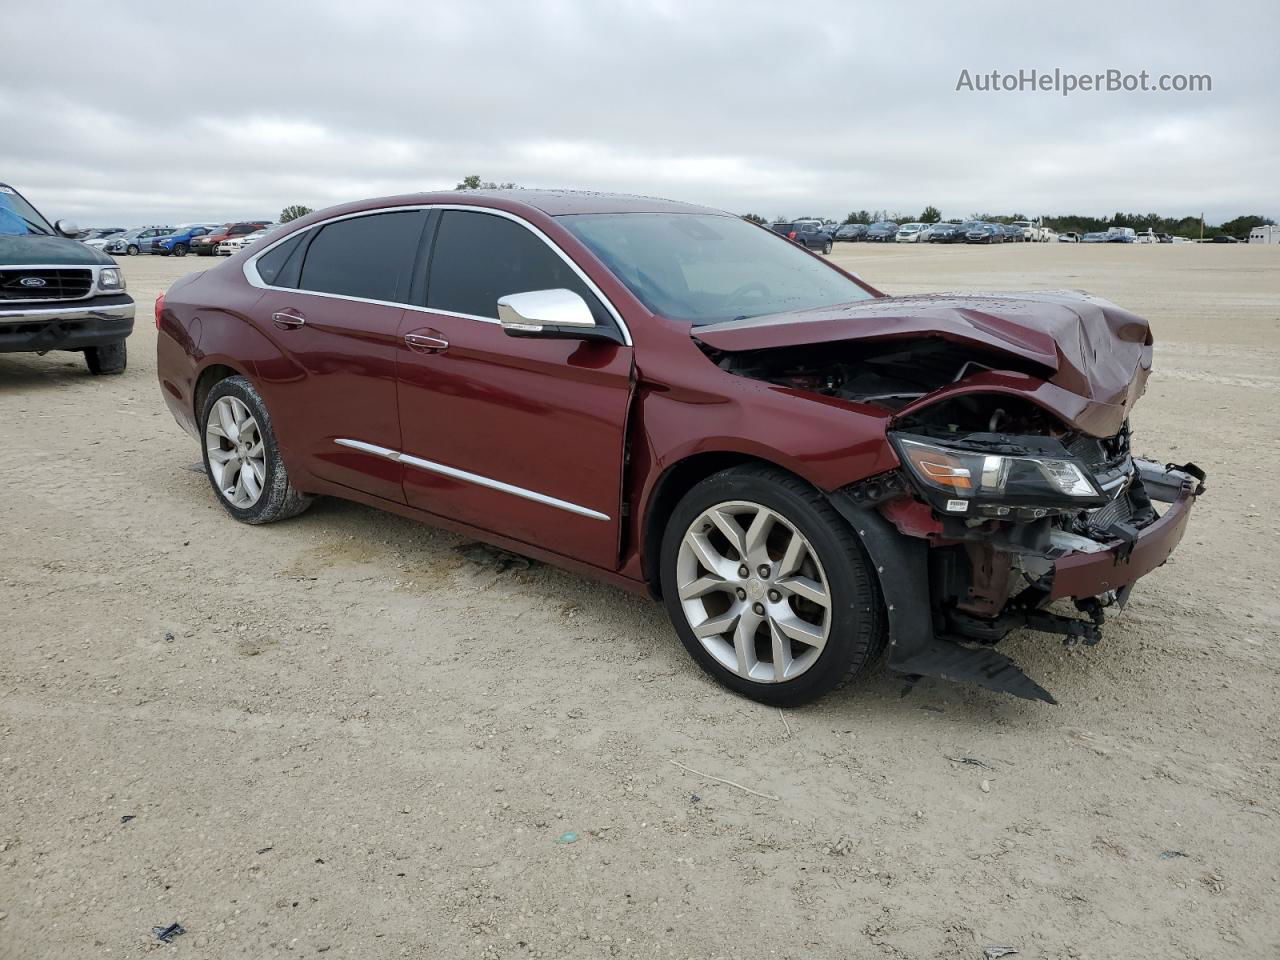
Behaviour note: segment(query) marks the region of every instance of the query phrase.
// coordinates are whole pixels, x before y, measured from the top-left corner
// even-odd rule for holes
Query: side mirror
[[[586,301],[578,293],[565,289],[550,289],[506,295],[497,300],[498,315],[504,332],[509,336],[520,337],[621,341],[617,333],[611,329],[597,324]]]
[[[55,224],[55,230],[64,237],[75,239],[81,232],[80,228],[73,222],[68,220],[58,220]]]

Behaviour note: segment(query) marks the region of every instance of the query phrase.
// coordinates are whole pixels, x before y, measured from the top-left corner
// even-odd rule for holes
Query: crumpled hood
[[[999,353],[1019,360],[1014,369],[1026,371],[1028,362],[1044,370],[1044,379],[1059,390],[1038,390],[1029,382],[1025,391],[1009,391],[1010,378],[980,373],[945,388],[946,392],[1000,382],[1002,392],[1025,392],[1075,426],[1101,436],[1116,433],[1143,390],[1152,365],[1151,329],[1145,320],[1101,298],[1075,291],[1033,291],[1006,293],[938,294],[878,298],[842,305],[694,327],[691,336],[715,349],[731,352],[842,341],[939,338],[993,352],[992,368],[1000,370]],[[935,400],[940,391],[911,405],[917,408]]]
[[[61,237],[29,234],[20,236],[0,235],[0,268],[14,266],[83,266],[101,264],[114,264],[114,260],[104,253],[88,246],[78,240]]]

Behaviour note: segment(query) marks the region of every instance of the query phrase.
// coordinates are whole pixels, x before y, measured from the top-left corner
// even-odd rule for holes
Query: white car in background
[[[921,239],[921,235],[927,226],[925,223],[909,223],[900,225],[895,237],[896,242],[919,242]]]
[[[219,243],[215,250],[215,254],[219,256],[231,256],[279,228],[282,224],[271,224],[270,226],[252,233],[232,237]]]

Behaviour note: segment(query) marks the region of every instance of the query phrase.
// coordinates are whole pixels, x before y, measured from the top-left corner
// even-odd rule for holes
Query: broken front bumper
[[[1049,599],[1094,597],[1127,587],[1165,562],[1182,539],[1196,494],[1193,488],[1183,489],[1162,516],[1138,532],[1136,539],[1131,543],[1121,543],[1099,552],[1072,552],[1055,560]]]
[[[844,491],[831,494],[831,503],[852,525],[876,566],[889,624],[889,668],[911,677],[932,676],[958,682],[970,682],[1001,692],[1056,704],[1050,693],[1030,678],[1008,657],[988,645],[968,646],[937,635],[931,596],[928,541],[922,537],[904,535],[876,509],[864,506]],[[1165,513],[1136,532],[1132,538],[1111,544],[1096,552],[1070,551],[1054,559],[1053,581],[1046,602],[1064,597],[1091,598],[1115,591],[1123,602],[1132,583],[1166,561],[1183,536],[1194,499],[1203,491],[1204,474],[1191,464],[1178,468],[1135,459],[1135,465],[1150,499],[1171,504]]]

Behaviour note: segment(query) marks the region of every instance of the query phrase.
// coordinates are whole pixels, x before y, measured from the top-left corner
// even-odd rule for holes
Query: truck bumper
[[[54,350],[82,350],[88,347],[103,346],[122,341],[132,332],[135,313],[135,302],[126,294],[55,305],[0,305],[0,353],[36,352],[42,353]]]

